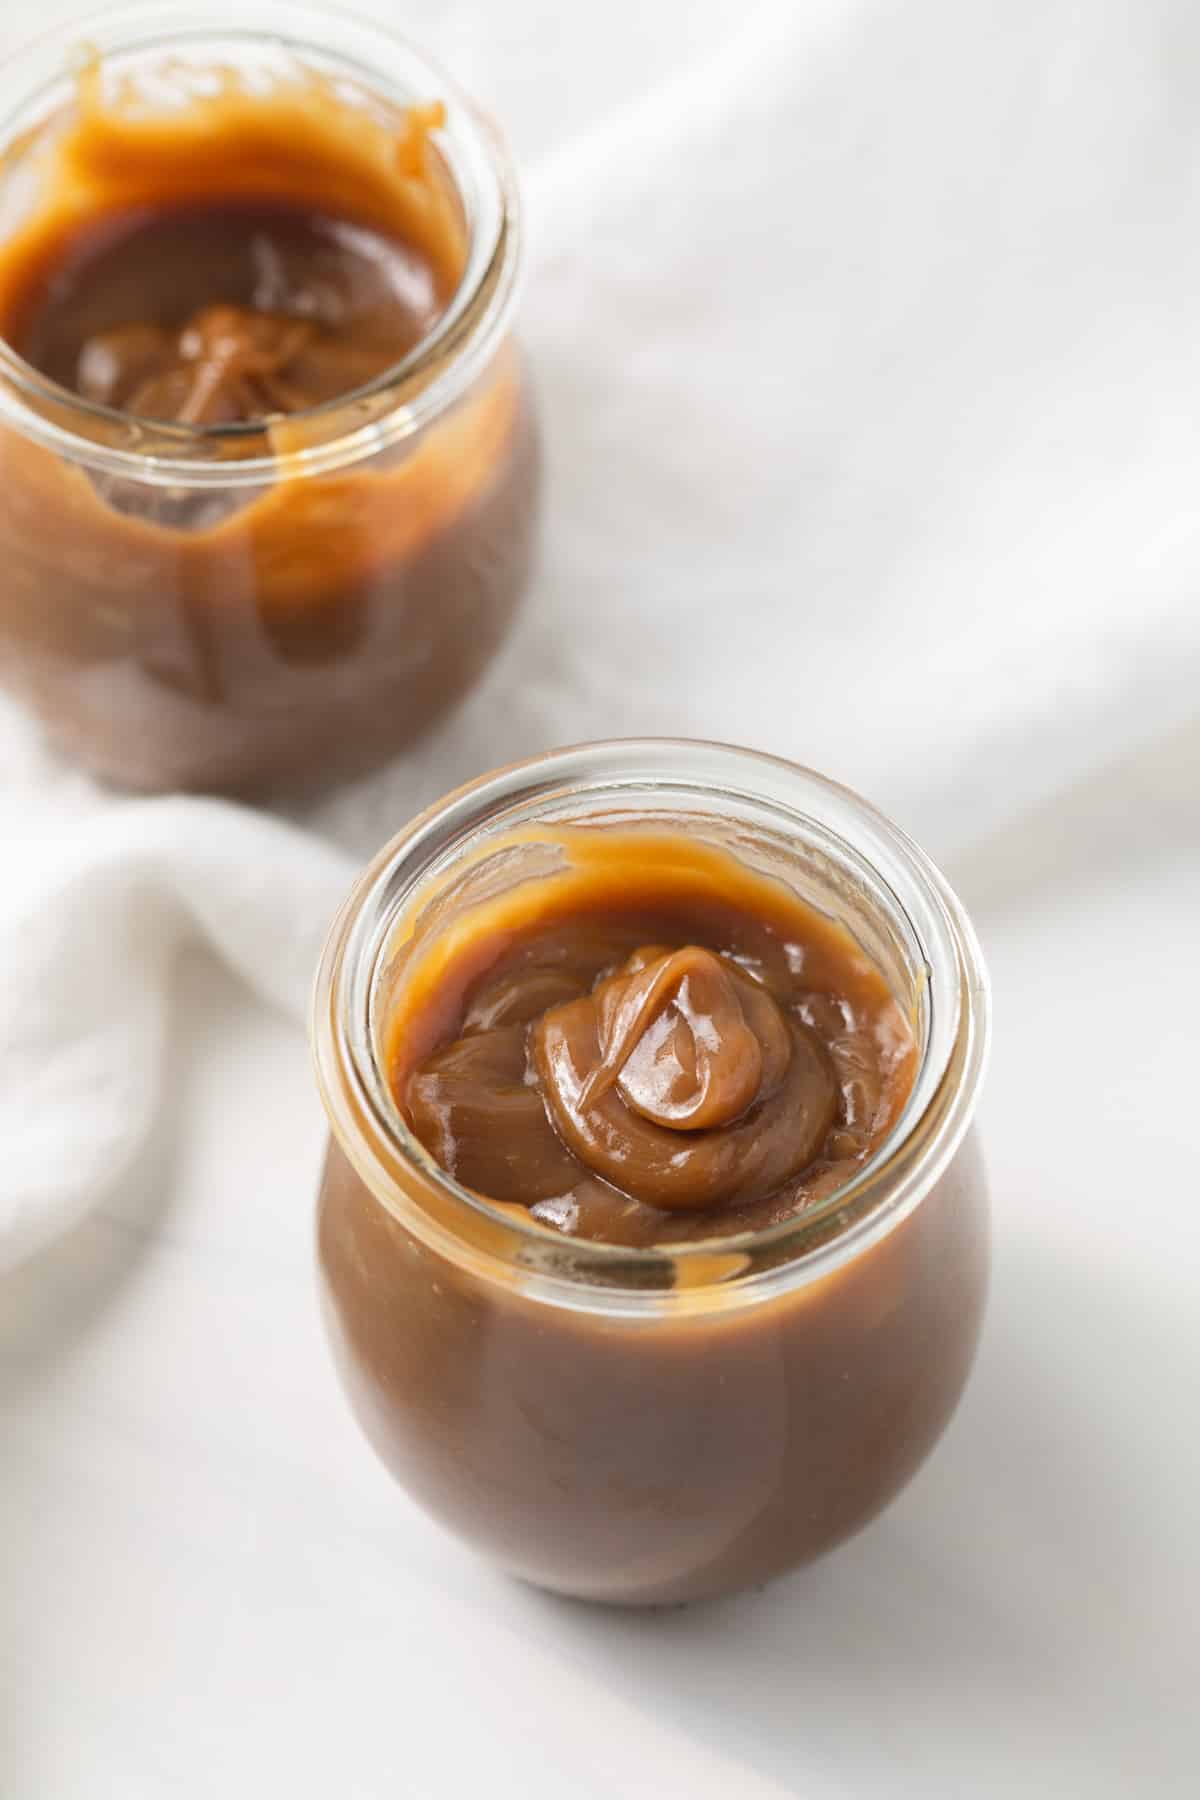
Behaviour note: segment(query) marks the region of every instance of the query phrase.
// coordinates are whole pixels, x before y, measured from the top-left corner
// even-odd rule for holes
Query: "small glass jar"
[[[386,1464],[430,1514],[516,1575],[565,1594],[618,1603],[676,1603],[760,1582],[819,1554],[867,1522],[908,1480],[943,1431],[969,1373],[984,1305],[988,1257],[986,1187],[972,1125],[989,1037],[987,984],[978,946],[961,906],[922,851],[867,803],[808,770],[743,750],[695,742],[627,741],[568,749],[483,778],[416,819],[369,866],[331,928],[313,1002],[315,1068],[332,1131],[319,1205],[319,1268],[332,1345],[354,1410]],[[880,968],[913,1021],[920,1057],[911,1097],[889,1136],[854,1179],[807,1213],[760,1232],[643,1250],[572,1238],[500,1210],[454,1183],[405,1126],[384,1075],[383,1044],[405,973],[495,896],[526,880],[551,881],[569,872],[563,828],[679,830],[722,849],[843,924]]]
[[[441,717],[471,686],[495,654],[529,577],[539,490],[537,438],[526,378],[509,334],[521,244],[514,171],[496,129],[436,66],[391,33],[329,9],[247,0],[224,26],[202,5],[148,4],[105,14],[76,28],[87,54],[71,68],[59,32],[6,61],[0,80],[0,259],[46,204],[47,169],[82,110],[81,71],[125,109],[96,166],[140,204],[119,131],[168,121],[180,131],[177,176],[190,197],[203,190],[204,159],[218,142],[217,109],[231,82],[254,104],[284,96],[346,114],[341,143],[401,137],[414,105],[441,101],[445,119],[429,136],[431,165],[461,218],[462,271],[442,314],[407,356],[354,392],[284,417],[227,424],[158,424],[79,397],[0,343],[0,681],[41,719],[54,742],[97,775],[134,790],[302,791],[378,764]],[[245,199],[300,202],[314,165],[296,142],[253,143],[236,164]],[[53,206],[79,203],[79,170],[71,164]]]

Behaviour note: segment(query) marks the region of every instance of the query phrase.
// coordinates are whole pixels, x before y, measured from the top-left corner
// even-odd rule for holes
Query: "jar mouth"
[[[549,1300],[619,1311],[661,1301],[663,1289],[726,1292],[761,1297],[827,1274],[893,1228],[912,1211],[948,1165],[971,1122],[986,1065],[990,1027],[989,991],[982,955],[963,906],[923,850],[867,802],[811,770],[755,751],[695,740],[615,740],[560,750],[489,774],[449,795],[402,831],[362,874],[330,930],[313,992],[312,1043],[318,1083],[335,1138],[376,1199],[444,1254],[492,1275],[520,1270],[520,1286]],[[714,818],[736,803],[768,808],[822,854],[845,856],[910,935],[918,962],[921,1018],[920,1062],[907,1102],[885,1139],[853,1178],[804,1213],[759,1230],[645,1248],[573,1238],[532,1219],[516,1218],[453,1180],[412,1133],[395,1102],[378,1049],[376,1009],[381,975],[399,920],[421,910],[420,894],[486,833],[533,811],[604,797],[618,810],[633,791],[688,796]],[[451,1206],[434,1219],[404,1189],[406,1176]]]
[[[334,34],[329,13],[279,0],[253,0],[214,19],[211,7],[149,3],[86,16],[73,24],[75,52],[63,51],[61,27],[34,39],[6,60],[0,80],[0,155],[48,116],[77,79],[80,52],[109,59],[146,53],[263,48],[294,58],[299,69],[319,67],[374,100],[401,107],[436,98],[444,103],[445,122],[430,134],[465,211],[468,255],[455,291],[429,330],[402,358],[357,388],[286,415],[289,429],[312,430],[317,441],[297,448],[231,456],[264,433],[267,420],[204,424],[146,419],[85,398],[43,374],[0,335],[0,418],[48,449],[91,468],[158,486],[242,486],[288,476],[326,473],[420,431],[470,388],[504,336],[516,296],[522,251],[519,193],[510,155],[499,129],[433,58],[401,36],[351,13],[338,12]],[[81,427],[120,433],[134,444],[110,444]]]

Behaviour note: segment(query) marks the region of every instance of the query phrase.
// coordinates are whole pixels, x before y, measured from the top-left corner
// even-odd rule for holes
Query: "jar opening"
[[[251,98],[270,96],[272,84],[321,82],[339,106],[400,127],[414,107],[440,101],[444,118],[427,136],[461,215],[467,244],[457,284],[426,332],[401,358],[358,387],[288,413],[285,419],[203,423],[150,420],[73,392],[28,362],[7,339],[0,338],[0,418],[28,437],[81,464],[155,485],[256,485],[279,477],[325,473],[420,431],[466,392],[495,353],[510,319],[519,266],[519,209],[515,180],[504,144],[490,122],[434,62],[404,40],[367,22],[339,15],[335,34],[328,14],[272,0],[251,0],[226,22],[214,22],[210,10],[184,5],[141,5],[83,20],[75,27],[77,51],[64,54],[61,31],[38,40],[9,60],[0,79],[0,149],[4,154],[0,193],[36,163],[42,138],[73,104],[83,66],[134,85],[163,116],[179,98],[179,80],[203,81],[232,70]]]
[[[318,1077],[335,1136],[371,1191],[418,1235],[434,1235],[443,1253],[520,1269],[526,1281],[658,1290],[754,1280],[762,1291],[819,1274],[888,1230],[918,1203],[958,1147],[975,1107],[987,1042],[987,991],[981,956],[962,908],[923,853],[863,800],[809,771],[756,753],[712,744],[648,740],[582,746],[501,771],[452,795],[412,824],[363,875],[332,931],[316,986],[313,1035]],[[514,853],[550,872],[556,835],[567,824],[598,829],[631,819],[720,834],[742,860],[787,876],[803,899],[845,920],[911,1013],[918,1032],[919,1066],[906,1106],[881,1145],[850,1181],[809,1210],[763,1230],[643,1248],[572,1238],[495,1206],[452,1180],[410,1132],[391,1092],[381,1047],[398,942],[431,907],[469,906],[514,873]]]

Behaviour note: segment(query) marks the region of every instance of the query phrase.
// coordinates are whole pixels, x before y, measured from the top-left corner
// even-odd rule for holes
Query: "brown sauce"
[[[74,236],[59,261],[22,293],[8,336],[25,360],[85,399],[149,419],[207,425],[254,421],[327,403],[366,385],[402,359],[428,332],[445,306],[433,268],[414,247],[352,221],[285,205],[267,206],[239,203],[108,213]]]
[[[145,452],[147,473],[114,474],[58,453],[6,426],[0,432],[0,677],[41,716],[54,739],[97,773],[132,787],[258,791],[323,783],[378,763],[438,719],[473,683],[498,647],[529,574],[537,483],[536,440],[518,361],[508,345],[426,430],[320,474],[303,461],[352,427],[386,417],[388,372],[427,337],[459,289],[469,249],[464,209],[435,139],[442,111],[435,102],[385,120],[312,75],[253,92],[225,70],[181,105],[157,107],[110,87],[93,67],[46,143],[15,157],[35,184],[34,204],[0,245],[0,337],[60,388],[111,413],[76,411],[69,424],[82,438]],[[154,456],[199,454],[219,471],[214,481],[155,481]],[[178,426],[236,430],[193,450],[155,432]],[[263,479],[236,483],[236,464],[248,456],[267,461]]]
[[[392,941],[378,988],[391,1090],[433,1156],[490,1206],[472,1207],[406,1154],[378,1169],[351,1138],[331,1140],[319,1205],[319,1256],[331,1339],[355,1412],[389,1468],[430,1514],[514,1573],[566,1593],[615,1602],[675,1603],[754,1584],[818,1555],[870,1519],[907,1481],[946,1425],[973,1357],[987,1280],[986,1186],[971,1135],[914,1207],[839,1256],[840,1213],[817,1205],[879,1150],[912,1088],[916,1058],[913,1027],[874,962],[831,920],[731,855],[648,825],[644,828],[534,832],[509,866],[532,871],[497,895],[466,857]],[[796,1231],[734,1242],[730,1234],[795,1219]],[[570,1272],[552,1296],[540,1284],[545,1267]],[[564,866],[542,877],[560,841]]]
[[[663,1244],[762,1229],[795,1216],[851,1178],[885,1138],[911,1089],[916,1059],[913,1031],[881,974],[843,929],[776,885],[680,838],[608,840],[602,862],[564,887],[535,885],[509,902],[502,923],[463,933],[428,982],[413,978],[392,1028],[394,1092],[416,1136],[458,1182],[492,1201],[524,1208],[539,1222],[572,1235],[634,1245]]]

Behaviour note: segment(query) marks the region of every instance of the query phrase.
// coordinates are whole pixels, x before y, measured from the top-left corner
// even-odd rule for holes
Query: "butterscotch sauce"
[[[629,1244],[666,1243],[762,1228],[798,1214],[853,1176],[889,1133],[911,1088],[917,1058],[913,1030],[882,975],[842,927],[722,853],[679,836],[572,834],[572,874],[523,885],[459,931],[425,968],[417,950],[399,993],[390,1032],[392,1086],[416,1136],[460,1183],[492,1201],[524,1208],[541,1223],[574,1235]]]
[[[504,343],[460,397],[419,434],[375,441],[314,475],[305,457],[397,413],[388,373],[427,340],[460,289],[470,247],[464,206],[436,139],[444,115],[438,100],[404,110],[352,101],[335,81],[299,73],[261,87],[227,70],[163,70],[152,97],[94,64],[80,78],[72,104],[6,160],[33,195],[18,225],[0,241],[0,334],[34,369],[91,406],[65,415],[52,390],[28,403],[81,438],[80,457],[65,456],[8,427],[0,431],[0,674],[40,712],[55,738],[99,773],[131,786],[245,789],[326,780],[376,763],[429,725],[468,688],[495,650],[528,576],[536,486],[534,437],[516,357]],[[254,456],[268,471],[249,484],[157,480],[153,460],[167,454],[228,466]],[[90,465],[87,440],[146,456],[146,478]],[[188,441],[166,435],[179,427],[213,435]]]
[[[325,404],[368,384],[403,358],[431,329],[443,308],[432,270],[422,257],[366,227],[288,207],[225,206],[112,216],[74,242],[70,253],[24,302],[25,324],[14,324],[9,336],[26,361],[87,400],[145,418],[199,425],[245,422]]]
[[[667,1605],[750,1587],[813,1558],[861,1527],[901,1490],[942,1432],[963,1387],[978,1337],[987,1279],[987,1189],[973,1135],[955,1141],[955,1112],[987,1022],[980,964],[947,957],[931,931],[927,963],[916,955],[898,907],[919,918],[926,871],[898,849],[889,876],[895,907],[822,850],[816,824],[788,844],[775,800],[789,795],[780,764],[761,770],[773,820],[757,825],[755,759],[714,746],[645,745],[555,754],[451,797],[381,855],[333,929],[318,979],[314,1050],[332,1130],[319,1201],[318,1248],[325,1319],[348,1398],[366,1434],[412,1501],[506,1570],[560,1592],[604,1602]],[[868,871],[879,825],[841,793],[835,815]],[[820,778],[794,771],[796,817],[809,813]],[[939,1043],[958,1000],[954,1048],[942,1073]],[[695,799],[677,811],[683,777]]]

